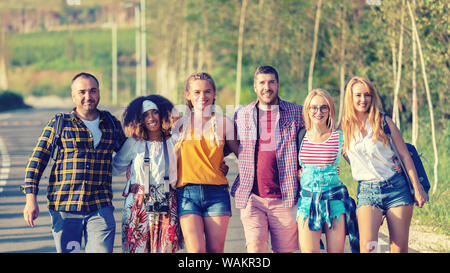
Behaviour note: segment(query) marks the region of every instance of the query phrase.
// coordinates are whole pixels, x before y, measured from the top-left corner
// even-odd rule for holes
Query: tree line
[[[447,126],[449,97],[448,18],[448,4],[442,0],[398,0],[392,1],[370,0],[312,1],[276,0],[165,0],[146,0],[145,11],[146,54],[149,60],[146,71],[148,87],[178,103],[183,101],[182,93],[185,79],[194,71],[207,71],[215,78],[219,91],[218,102],[222,104],[245,104],[254,99],[252,80],[254,70],[257,66],[267,64],[275,67],[279,70],[283,98],[301,104],[309,91],[314,88],[324,88],[335,97],[340,110],[346,81],[353,75],[365,76],[372,80],[381,96],[385,112],[391,115],[398,126],[410,129],[413,143],[417,141],[421,128],[419,121],[429,123],[435,155],[435,179],[437,179],[437,153],[435,129]],[[78,19],[65,18],[60,24],[95,23],[92,18],[119,22],[118,28],[135,28],[133,21],[120,19],[125,9],[128,17],[133,17],[143,0],[133,0],[124,5],[125,1],[97,1],[103,8],[79,6],[52,11],[58,13],[69,12]],[[8,61],[12,56],[6,57],[8,29],[3,27],[0,33],[0,89],[7,79]],[[134,46],[129,49],[119,49],[119,54],[134,54]],[[129,92],[134,93],[135,86],[130,86]],[[3,18],[1,25],[6,25]]]

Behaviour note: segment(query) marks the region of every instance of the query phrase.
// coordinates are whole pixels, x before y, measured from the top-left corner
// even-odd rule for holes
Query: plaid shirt
[[[291,207],[295,205],[298,197],[298,191],[299,187],[298,178],[298,167],[297,134],[300,128],[304,127],[304,122],[302,114],[302,106],[297,105],[279,99],[279,108],[280,112],[276,127],[275,135],[276,143],[276,159],[278,168],[281,193],[284,207]],[[234,119],[238,140],[240,141],[238,167],[239,167],[239,173],[231,189],[231,193],[235,200],[236,208],[245,208],[253,187],[255,175],[255,149],[257,142],[256,105],[256,101],[239,109],[235,114]]]
[[[61,134],[61,145],[58,157],[51,170],[47,195],[49,208],[56,211],[74,211],[91,212],[112,204],[112,158],[113,150],[118,151],[115,141],[123,144],[126,139],[119,121],[113,116],[119,136],[113,136],[113,127],[109,119],[104,112],[100,111],[99,127],[102,132],[100,143],[94,149],[93,136],[80,118],[75,116],[73,111],[64,115],[63,130]],[[51,145],[54,134],[56,118],[52,118],[44,129],[30,158],[26,170],[25,183],[22,187],[24,192],[37,194],[39,182],[51,156]]]

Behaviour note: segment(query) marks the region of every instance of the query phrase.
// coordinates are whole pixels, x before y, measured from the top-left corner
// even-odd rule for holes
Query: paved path
[[[0,253],[8,252],[25,253],[36,253],[55,252],[51,228],[50,218],[47,207],[46,192],[50,167],[47,168],[41,180],[39,193],[37,198],[40,210],[39,218],[35,222],[35,228],[26,227],[23,217],[23,211],[25,200],[24,195],[18,190],[24,179],[24,173],[28,158],[31,154],[35,144],[45,125],[55,113],[68,111],[71,109],[30,109],[4,113],[0,113]],[[230,219],[225,247],[225,253],[240,253],[245,252],[245,239],[239,215],[239,211],[234,208],[234,200],[232,200],[233,215]],[[121,216],[123,201],[121,194],[124,184],[124,177],[113,177],[113,183],[115,214],[117,225],[114,252],[121,253]],[[233,155],[226,159],[230,169],[227,178],[231,185],[237,174],[237,165]],[[117,117],[121,116],[123,108],[108,108]],[[380,242],[385,245],[387,236],[380,234]],[[346,253],[350,250],[346,242]]]

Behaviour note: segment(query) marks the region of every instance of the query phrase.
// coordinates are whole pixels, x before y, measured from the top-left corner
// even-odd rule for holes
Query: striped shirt
[[[339,131],[333,130],[331,134],[327,140],[322,143],[315,143],[310,141],[306,134],[305,134],[300,154],[301,163],[302,162],[306,165],[313,165],[318,167],[331,166],[333,165],[338,155],[339,147]]]
[[[92,135],[81,119],[72,112],[64,114],[63,129],[61,135],[61,144],[58,157],[51,170],[47,195],[49,209],[57,211],[72,211],[91,212],[107,206],[112,205],[112,155],[114,150],[118,151],[126,139],[119,121],[111,115],[118,130],[117,135],[113,135],[114,127],[110,120],[102,110],[100,113],[99,129],[103,132],[98,146],[94,149],[94,140]],[[25,194],[32,193],[37,195],[39,182],[51,156],[51,145],[55,132],[56,118],[52,118],[44,129],[36,145],[27,165],[25,179],[25,183],[22,187]]]
[[[298,131],[305,126],[302,114],[302,106],[287,102],[279,99],[279,117],[276,124],[275,131],[276,163],[277,163],[281,195],[284,207],[291,207],[296,205],[299,187],[298,176],[298,160],[297,137]],[[236,208],[245,208],[248,200],[250,196],[255,178],[255,149],[257,144],[256,101],[237,110],[234,117],[235,126],[239,143],[239,156],[238,163],[239,173],[231,189],[231,193],[235,200]]]

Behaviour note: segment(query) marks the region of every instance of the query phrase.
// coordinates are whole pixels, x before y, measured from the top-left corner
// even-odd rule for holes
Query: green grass
[[[15,33],[8,36],[9,63],[11,89],[18,91],[24,96],[31,95],[40,96],[49,95],[68,96],[68,89],[71,77],[81,71],[92,72],[101,79],[103,94],[103,101],[108,102],[110,98],[111,82],[111,65],[112,61],[111,50],[111,29],[103,29],[77,30],[38,32],[34,33],[20,34]],[[133,63],[135,48],[135,33],[133,29],[118,29],[118,74],[119,98],[128,98],[131,89],[134,93],[135,68]]]
[[[450,121],[447,121],[446,127],[436,130],[436,139],[438,151],[438,184],[436,192],[432,195],[432,191],[434,184],[434,153],[431,138],[431,132],[429,128],[429,124],[426,120],[422,120],[420,128],[418,142],[416,147],[420,155],[422,153],[422,161],[431,185],[429,202],[422,208],[415,207],[413,216],[412,223],[424,225],[433,227],[436,231],[443,234],[450,235],[450,220],[449,213],[450,193],[449,184],[450,171],[449,166],[450,158],[449,154],[450,140]],[[357,182],[352,179],[351,170],[349,165],[344,159],[340,165],[340,176],[342,181],[348,188],[350,195],[356,200],[357,186]],[[410,129],[402,131],[405,142],[410,142],[411,136]]]
[[[101,69],[103,70],[111,65],[111,30],[107,29],[94,29],[92,30],[60,31],[39,32],[26,34],[13,34],[8,37],[8,46],[10,49],[12,66],[26,66],[31,65],[40,70],[45,69],[64,71],[64,70],[83,69],[89,68],[94,70]],[[119,55],[125,54],[130,56],[134,51],[134,30],[122,29],[118,31],[118,51]]]

